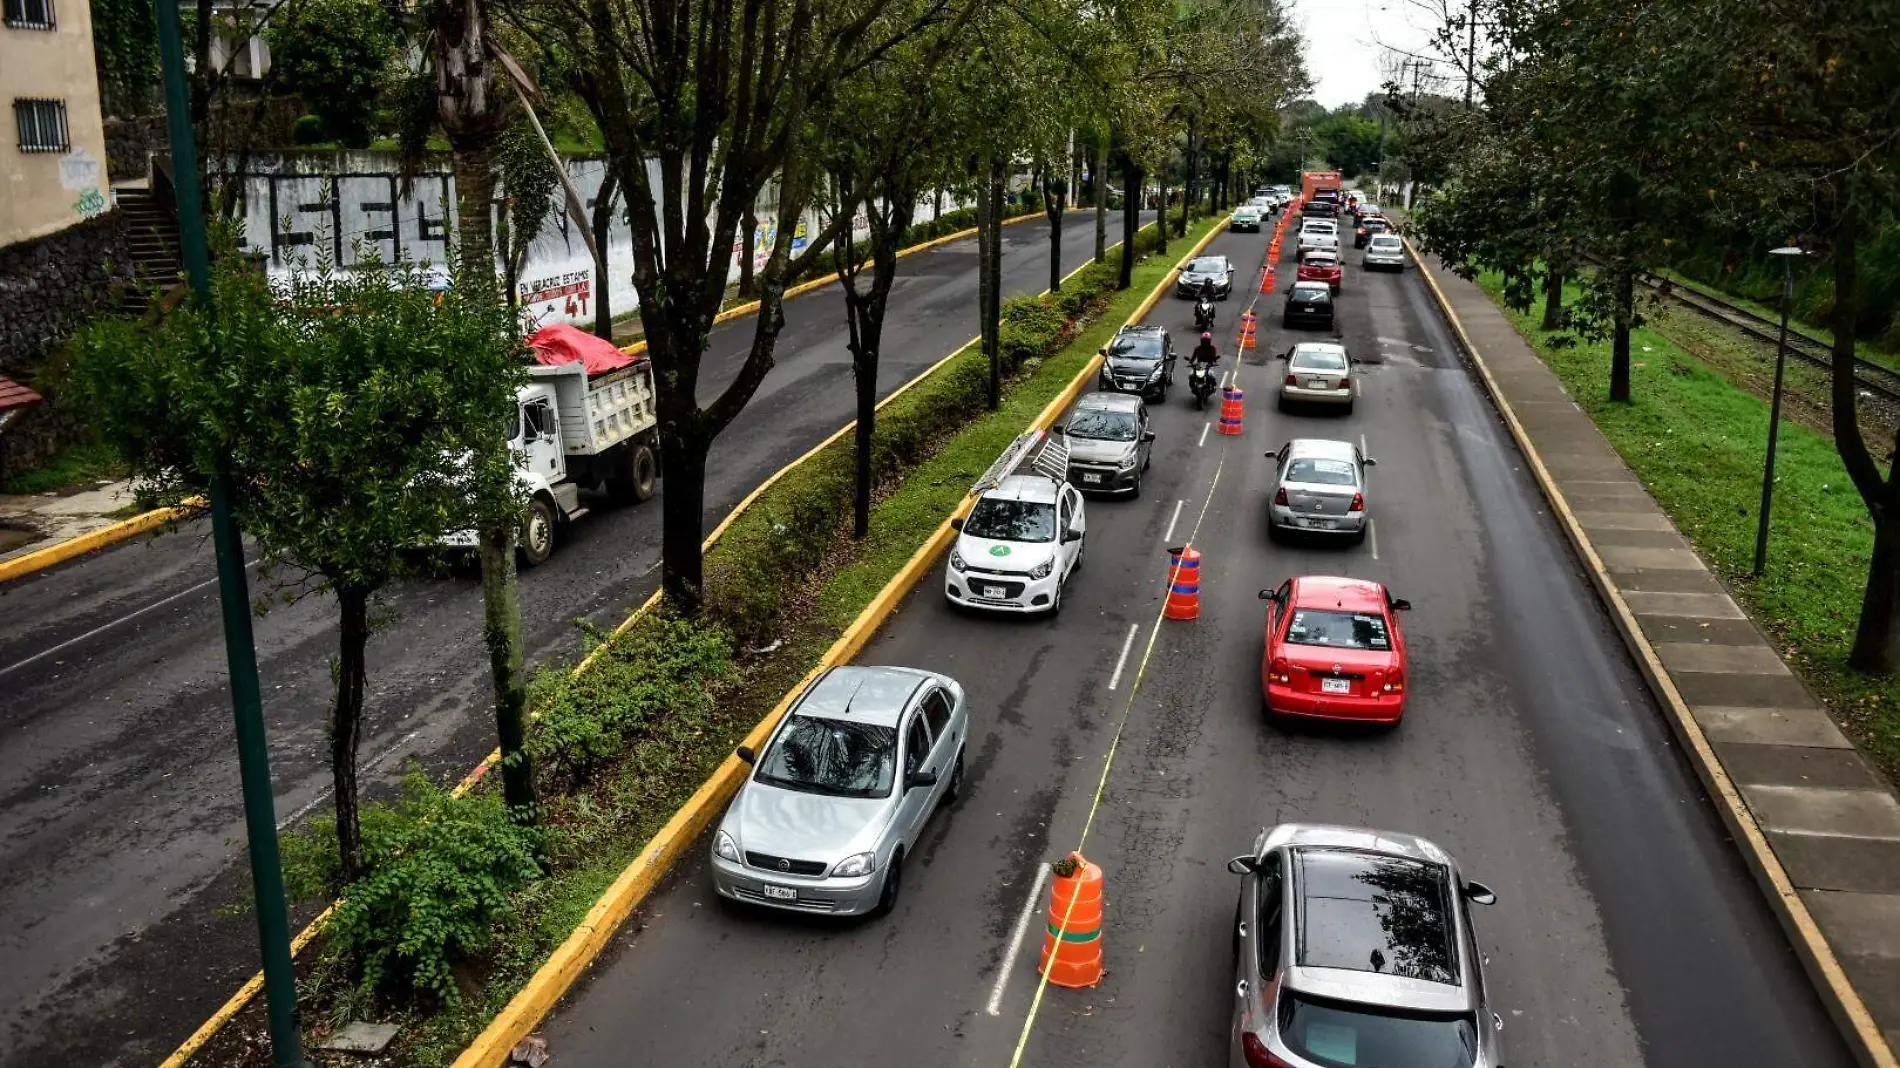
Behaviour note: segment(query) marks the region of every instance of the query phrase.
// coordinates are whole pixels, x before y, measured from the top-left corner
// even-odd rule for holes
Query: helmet
[[[1211,332],[1205,331],[1201,335],[1201,340],[1205,342],[1212,342],[1212,336]]]

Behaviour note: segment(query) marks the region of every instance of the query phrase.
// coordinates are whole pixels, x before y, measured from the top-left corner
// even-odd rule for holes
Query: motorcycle
[[[1216,389],[1216,377],[1213,373],[1214,364],[1194,362],[1190,365],[1189,388],[1195,400],[1197,409],[1204,409],[1207,400]]]
[[[1216,310],[1213,301],[1206,297],[1200,297],[1197,301],[1194,311],[1197,330],[1203,332],[1210,331],[1214,326]]]

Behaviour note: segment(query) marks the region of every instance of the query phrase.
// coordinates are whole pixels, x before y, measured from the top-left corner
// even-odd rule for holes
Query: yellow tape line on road
[[[491,1068],[504,1062],[510,1050],[536,1027],[601,950],[617,928],[645,898],[737,792],[749,766],[729,755],[716,771],[652,839],[595,904],[581,924],[472,1044],[453,1063],[452,1068]],[[954,540],[952,520],[967,514],[975,499],[967,495],[879,592],[813,668],[748,735],[742,744],[759,749],[794,701],[823,671],[853,658]],[[1038,431],[1052,425],[1090,382],[1100,367],[1101,356],[1093,356],[1057,397],[1050,401],[1028,427]],[[1165,292],[1179,270],[1179,265],[1165,276],[1126,322],[1139,322]],[[1180,263],[1184,264],[1226,227],[1223,219]]]
[[[180,1068],[262,991],[264,977],[261,971],[254,974],[158,1067]],[[855,419],[778,470],[747,494],[719,523],[702,544],[708,552],[745,510],[783,477],[856,428]],[[978,341],[973,338],[892,392],[875,406],[879,410],[926,380]],[[458,798],[474,787],[501,759],[498,747],[466,774],[451,791]],[[335,903],[330,904],[292,939],[291,950],[293,957],[316,937],[334,914]],[[657,590],[613,630],[613,637],[624,633],[660,604],[662,594]],[[975,230],[965,230],[902,250],[899,257],[969,236]],[[586,671],[605,645],[604,641],[577,663],[574,675]],[[1092,258],[1062,278],[1065,282],[1093,264]],[[1156,295],[1151,295],[1140,314],[1151,306]],[[1034,216],[1027,215],[1006,221],[1004,225]],[[1121,246],[1119,241],[1106,247],[1108,252]],[[658,833],[665,835],[673,826],[671,822]]]
[[[1666,708],[1670,725],[1692,757],[1692,764],[1708,791],[1720,800],[1717,811],[1733,836],[1747,845],[1743,855],[1769,899],[1835,1021],[1852,1037],[1858,1059],[1873,1068],[1896,1068],[1900,1063],[1787,873],[1621,593],[1535,445],[1418,250],[1407,238],[1405,244],[1432,294],[1529,464],[1542,492],[1561,519],[1564,532],[1582,560],[1647,682]]]

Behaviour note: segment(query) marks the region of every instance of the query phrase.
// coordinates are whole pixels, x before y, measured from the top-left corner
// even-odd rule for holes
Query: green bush
[[[457,799],[416,770],[405,779],[401,797],[394,805],[371,803],[362,812],[364,873],[348,888],[327,929],[331,944],[360,963],[363,987],[388,994],[421,994],[454,1004],[460,997],[451,971],[454,963],[486,947],[496,926],[511,912],[510,891],[541,874],[537,858],[541,833],[513,822],[499,793],[479,790]]]
[[[711,706],[713,685],[731,672],[732,642],[727,633],[717,626],[696,625],[665,613],[655,613],[621,636],[597,643],[597,656],[588,671],[577,674],[567,665],[546,666],[535,677],[529,701],[537,716],[526,745],[541,774],[556,782],[579,781],[626,752],[657,717],[703,713]]]
[[[1013,298],[1005,301],[1000,316],[999,342],[1005,368],[1010,371],[1019,370],[1026,361],[1054,352],[1065,339],[1069,320],[1062,309],[1063,299],[1046,296]]]
[[[294,144],[301,145],[317,144],[326,140],[324,122],[320,116],[313,114],[306,114],[298,117],[292,124],[291,137]]]

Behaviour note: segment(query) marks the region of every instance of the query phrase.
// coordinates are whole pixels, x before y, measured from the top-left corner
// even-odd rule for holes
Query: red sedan
[[[1403,717],[1407,668],[1406,647],[1398,613],[1410,609],[1409,601],[1393,598],[1382,584],[1353,578],[1308,576],[1288,580],[1276,590],[1261,590],[1260,597],[1268,602],[1262,666],[1263,702],[1269,716],[1297,716],[1396,725]]]
[[[1343,280],[1343,271],[1337,255],[1323,250],[1315,250],[1307,253],[1302,259],[1297,269],[1296,280],[1325,282],[1335,294],[1341,289]]]

